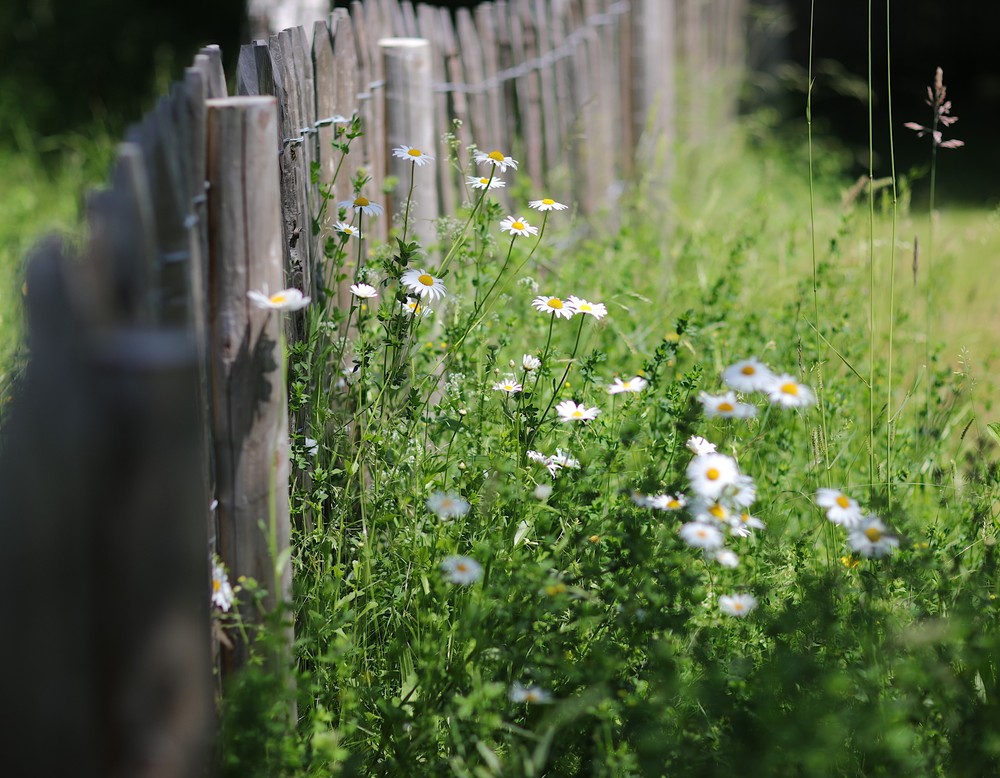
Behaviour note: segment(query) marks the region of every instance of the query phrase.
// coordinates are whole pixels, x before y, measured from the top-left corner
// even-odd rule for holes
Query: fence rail
[[[699,134],[734,113],[745,0],[500,0],[456,13],[420,3],[367,0],[339,9],[309,30],[298,27],[241,47],[230,98],[219,48],[209,46],[121,145],[108,187],[86,197],[87,239],[77,252],[53,240],[39,245],[29,265],[27,298],[32,359],[4,430],[0,484],[6,499],[1,567],[15,592],[32,580],[33,596],[21,598],[13,616],[25,639],[3,641],[7,666],[23,668],[19,679],[5,683],[4,700],[21,714],[10,732],[26,762],[10,774],[191,775],[205,758],[211,715],[207,552],[217,550],[234,576],[252,576],[269,588],[272,605],[290,597],[290,565],[275,565],[288,549],[288,423],[280,323],[249,305],[246,292],[264,285],[314,290],[328,223],[313,224],[326,186],[337,200],[351,197],[351,179],[364,172],[373,201],[408,169],[390,153],[400,143],[433,149],[437,180],[415,213],[427,237],[434,217],[453,212],[464,199],[469,146],[513,154],[540,191],[578,204],[584,215],[599,212],[653,144]],[[330,144],[350,118],[358,116],[364,131],[346,158]],[[47,747],[53,724],[68,739],[62,751]],[[392,218],[370,224],[372,238],[387,238]],[[247,648],[239,644],[227,653],[227,665],[238,665]],[[389,194],[389,216],[398,212],[404,192]],[[58,603],[68,616],[57,618],[37,603]],[[44,677],[54,693],[40,696],[36,679]]]

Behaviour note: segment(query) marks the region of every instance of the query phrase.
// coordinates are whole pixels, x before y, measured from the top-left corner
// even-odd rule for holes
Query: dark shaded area
[[[890,3],[893,116],[897,172],[930,164],[930,141],[903,127],[906,120],[929,125],[932,111],[925,103],[927,86],[932,83],[936,67],[944,68],[944,82],[959,122],[945,131],[945,138],[958,138],[966,142],[965,148],[938,153],[938,191],[948,202],[997,203],[1000,199],[1000,145],[996,141],[1000,109],[1000,62],[995,55],[997,31],[1000,27],[1000,3],[975,0],[898,0]],[[835,61],[843,66],[843,77],[853,76],[867,83],[868,0],[815,1],[814,62]],[[813,98],[814,119],[855,150],[855,174],[867,171],[868,113],[866,102],[837,91],[847,80],[821,75],[817,80]],[[886,0],[873,3],[872,31],[876,177],[889,174],[888,93],[886,45]],[[810,0],[790,0],[793,27],[788,42],[791,59],[804,68],[808,62]],[[915,189],[918,208],[926,203],[927,181],[925,177]]]
[[[42,135],[64,133],[99,120],[116,134],[153,104],[157,86],[178,78],[201,46],[215,42],[222,47],[228,72],[235,63],[245,26],[245,0],[215,0],[207,3],[196,0],[3,0],[0,4],[0,138],[18,121]]]

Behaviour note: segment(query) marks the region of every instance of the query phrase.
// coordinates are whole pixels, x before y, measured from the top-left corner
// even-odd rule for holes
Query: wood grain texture
[[[213,398],[213,431],[218,478],[219,549],[233,577],[244,575],[255,578],[270,592],[266,605],[270,610],[290,597],[291,567],[278,571],[269,547],[273,546],[279,555],[289,546],[288,481],[289,469],[287,395],[284,382],[281,315],[254,307],[246,295],[251,290],[283,288],[281,201],[277,156],[274,152],[278,126],[276,100],[271,97],[241,97],[207,101],[208,174],[210,183],[209,214],[213,226],[210,248],[212,295],[210,312]],[[247,647],[239,643],[228,658],[231,667],[245,661]]]

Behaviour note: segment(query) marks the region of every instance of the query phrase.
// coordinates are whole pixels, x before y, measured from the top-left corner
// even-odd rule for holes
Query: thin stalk
[[[825,409],[825,383],[822,376],[822,364],[823,354],[820,330],[820,316],[818,298],[818,269],[816,235],[813,146],[812,107],[811,101],[813,86],[812,68],[813,64],[814,20],[815,0],[810,2],[809,42],[806,115],[807,131],[809,199],[810,227],[810,238],[813,284],[813,305],[815,332],[815,368],[818,376],[817,387],[817,404],[819,408],[821,424],[820,443],[824,458],[826,486],[831,486],[831,467],[827,442],[827,423]]]
[[[876,354],[875,331],[875,286],[874,223],[874,140],[872,54],[872,0],[868,0],[867,73],[868,117],[869,189],[869,352],[868,421],[868,440],[869,470],[872,495],[874,498],[874,486],[876,479],[875,448],[874,443],[875,408],[875,358]]]
[[[890,166],[892,193],[890,255],[889,324],[888,361],[887,370],[885,463],[886,473],[886,483],[885,488],[888,503],[891,507],[892,495],[891,473],[892,451],[892,406],[894,313],[895,277],[895,255],[898,201],[894,149],[894,126],[892,108],[892,88],[890,18],[890,10],[891,0],[886,0],[886,35],[887,89],[889,136]]]
[[[459,237],[454,243],[442,262],[438,269],[438,275],[442,275],[447,268],[458,249],[463,243],[468,230],[486,197],[490,190],[490,186],[495,174],[496,167],[491,165],[491,171],[489,179],[481,195],[475,204],[467,220]]]
[[[415,179],[415,164],[411,162],[411,170],[409,190],[407,198],[404,216],[404,220],[402,238],[402,240],[405,244],[408,230],[409,216]]]
[[[551,409],[560,390],[563,385],[574,362],[579,345],[583,329],[584,321],[586,314],[576,314],[581,317],[573,349],[561,379],[553,385],[553,389],[548,403],[545,409],[539,418],[538,424],[533,431],[527,442],[529,448],[537,432],[541,429],[545,421],[546,416]]]

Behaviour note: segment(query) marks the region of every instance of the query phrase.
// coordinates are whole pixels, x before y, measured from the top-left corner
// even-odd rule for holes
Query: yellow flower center
[[[524,230],[525,226],[523,222],[516,221],[511,224],[511,228],[515,230]]]
[[[740,371],[743,375],[748,376],[754,375],[757,371],[753,365],[745,365]]]
[[[672,510],[678,510],[681,506],[680,502],[676,499],[672,499],[667,503],[667,507]]]
[[[358,207],[365,207],[370,205],[370,201],[366,198],[362,196],[358,196],[354,201],[354,205]]]
[[[746,512],[742,512],[744,513],[740,514],[739,519],[742,523],[746,524],[749,520],[750,518],[750,514]]]
[[[271,303],[278,304],[284,303],[286,299],[286,295],[280,293],[276,293],[269,298]]]
[[[221,588],[221,581],[217,579],[213,579],[212,584],[213,588],[213,592],[218,593]]]
[[[433,286],[434,280],[432,276],[428,274],[422,274],[417,279],[419,283],[425,286]]]
[[[422,152],[418,149],[412,148],[406,153],[413,157],[422,157]]]
[[[881,538],[883,534],[878,528],[874,527],[869,527],[863,531],[865,535],[872,543],[878,542]]]
[[[850,502],[848,498],[843,495],[839,495],[835,501],[842,509],[846,509],[850,507]]]
[[[530,690],[525,693],[525,701],[530,702],[537,702],[541,699],[539,693]]]
[[[497,162],[505,162],[505,155],[498,150],[494,150],[488,154],[488,159]]]
[[[583,414],[581,410],[577,409],[576,409],[571,414],[573,418],[582,418]]]
[[[583,312],[589,312],[593,310],[592,306],[586,303],[582,303],[577,306],[578,311]]]
[[[555,204],[555,201],[549,198],[543,198],[541,202],[542,202],[543,205],[550,206]]]
[[[715,503],[709,509],[709,513],[716,518],[721,520],[726,517],[726,511],[724,507],[719,503]]]
[[[562,309],[563,305],[562,301],[558,298],[550,298],[547,303],[547,306],[554,309]]]
[[[464,573],[468,572],[469,569],[467,564],[463,562],[459,562],[455,568],[456,572]]]
[[[731,604],[734,611],[743,611],[746,606],[741,602],[737,601]]]
[[[792,382],[784,383],[780,388],[781,392],[787,394],[794,396],[797,396],[799,392],[799,387],[796,383]]]
[[[718,469],[714,467],[712,467],[707,470],[705,474],[707,479],[711,481],[717,480],[721,475]]]
[[[717,410],[721,412],[731,412],[734,410],[734,406],[730,403],[726,401],[719,403]]]
[[[596,544],[600,542],[600,536],[595,534],[589,537],[588,540],[592,543]]]
[[[490,179],[486,177],[482,177],[479,179],[479,183],[484,186],[486,186],[490,183]]]

